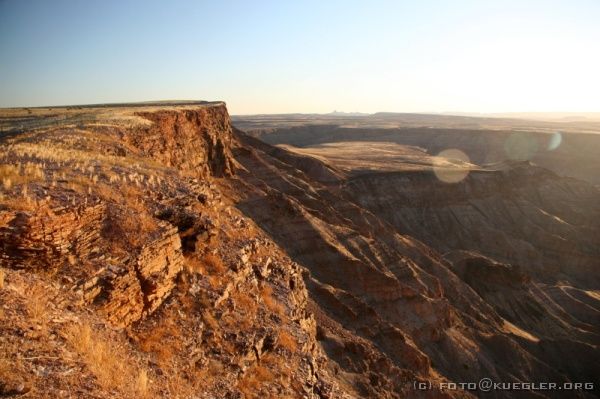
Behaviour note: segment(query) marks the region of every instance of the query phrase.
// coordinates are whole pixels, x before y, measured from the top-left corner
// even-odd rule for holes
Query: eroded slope
[[[2,137],[2,195],[0,199],[1,274],[0,301],[2,307],[0,389],[2,395],[28,395],[32,397],[247,397],[345,397],[324,368],[327,359],[316,343],[315,319],[307,310],[307,294],[300,269],[272,240],[231,205],[214,182],[217,177],[232,175],[234,163],[230,150],[231,128],[224,104],[85,109],[73,116],[78,125],[29,121],[37,130],[12,133]]]
[[[361,395],[377,397],[388,394],[393,372],[363,365],[367,350],[352,358],[343,349],[359,336],[376,348],[369,356],[389,358],[395,366],[432,380],[473,381],[486,377],[499,381],[593,381],[598,373],[598,306],[596,273],[598,240],[597,207],[598,190],[589,184],[562,177],[525,163],[497,165],[493,168],[473,170],[461,184],[441,183],[429,167],[419,171],[405,167],[393,172],[376,167],[365,172],[360,151],[354,151],[354,171],[348,157],[329,148],[306,161],[238,132],[240,146],[235,157],[247,171],[239,173],[240,208],[270,233],[289,254],[312,273],[308,286],[313,300],[322,342],[349,382],[362,388]],[[488,393],[500,397],[541,396],[560,397],[560,392]],[[365,370],[381,385],[363,381]],[[464,273],[465,262],[476,268],[477,273]],[[472,253],[450,253],[459,249],[471,249]],[[487,262],[483,253],[501,260]],[[310,146],[294,152],[311,153]],[[412,237],[421,239],[435,250]],[[383,163],[387,154],[380,154]],[[321,177],[335,175],[336,179]]]

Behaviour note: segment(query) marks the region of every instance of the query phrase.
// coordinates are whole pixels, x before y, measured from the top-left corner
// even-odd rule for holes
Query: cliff
[[[221,102],[197,105],[161,105],[87,109],[70,116],[75,125],[40,120],[35,130],[2,137],[2,196],[0,200],[1,274],[0,301],[2,305],[2,358],[0,388],[2,395],[28,394],[35,397],[62,397],[67,393],[89,397],[197,397],[254,397],[264,395],[295,397],[344,397],[344,393],[323,367],[327,359],[317,343],[314,317],[307,311],[308,299],[301,268],[226,199],[214,180],[233,175],[235,164],[231,152],[232,132],[226,108]]]
[[[218,177],[231,176],[233,169],[233,162],[231,154],[231,134],[232,130],[228,114],[224,104],[191,110],[186,110],[138,112],[136,114],[153,122],[150,127],[141,128],[127,132],[124,137],[125,141],[142,150],[145,155],[160,162],[165,165],[185,172],[209,174]]]

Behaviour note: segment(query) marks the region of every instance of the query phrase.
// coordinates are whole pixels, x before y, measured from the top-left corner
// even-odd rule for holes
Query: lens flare
[[[560,132],[556,132],[552,134],[547,146],[547,150],[549,151],[553,151],[555,150],[561,145],[562,141],[562,135]]]
[[[434,173],[439,180],[446,183],[457,183],[463,180],[469,174],[469,165],[470,159],[465,153],[457,149],[446,149],[438,154],[434,161],[433,169]]]

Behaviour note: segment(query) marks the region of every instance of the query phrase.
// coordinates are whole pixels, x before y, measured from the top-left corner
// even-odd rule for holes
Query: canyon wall
[[[593,381],[598,377],[599,305],[597,293],[598,225],[598,188],[527,163],[510,162],[492,169],[476,168],[459,184],[440,183],[430,171],[369,171],[360,156],[353,156],[359,169],[350,171],[328,158],[276,148],[232,127],[224,103],[185,103],[56,110],[51,125],[42,120],[27,129],[2,136],[0,209],[2,350],[12,367],[1,367],[0,393],[27,393],[39,397],[62,397],[67,393],[90,397],[282,397],[337,398],[562,397],[561,392],[441,390],[439,383],[475,382],[485,377],[504,382],[553,381],[559,383]],[[593,397],[594,391],[568,391],[569,397]],[[320,128],[310,128],[313,140],[327,141]],[[416,389],[418,382],[431,388]]]

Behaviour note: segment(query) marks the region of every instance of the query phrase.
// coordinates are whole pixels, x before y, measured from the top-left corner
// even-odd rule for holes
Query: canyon
[[[598,179],[600,142],[599,125],[486,118],[392,114],[364,116],[230,116],[223,102],[165,102],[1,110],[0,115],[0,241],[0,299],[1,335],[0,394],[8,396],[58,397],[303,398],[589,398],[597,396],[600,372],[600,188]],[[476,383],[481,380],[517,383],[596,384],[566,390],[442,388],[454,383]]]

